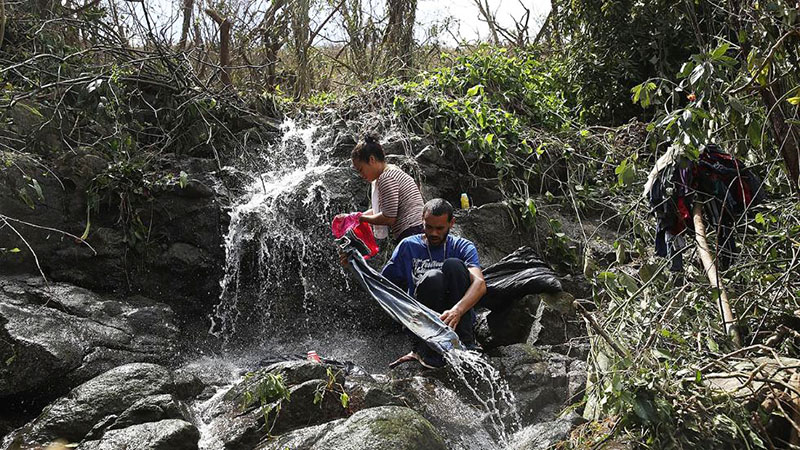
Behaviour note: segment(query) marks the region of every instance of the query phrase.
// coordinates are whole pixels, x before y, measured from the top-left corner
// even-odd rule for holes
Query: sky
[[[428,27],[439,18],[449,16],[458,21],[458,29],[462,37],[470,41],[474,40],[485,39],[489,33],[488,26],[479,19],[479,11],[473,0],[418,0],[417,20],[423,30]],[[550,0],[489,0],[488,2],[494,9],[498,22],[504,27],[513,27],[513,17],[521,18],[525,10],[522,3],[531,11],[531,25],[532,35],[535,35],[551,7]],[[534,27],[534,23],[539,24]]]
[[[475,41],[485,39],[489,35],[488,25],[479,19],[479,11],[474,0],[418,0],[416,36],[418,41],[424,41],[429,38],[429,29],[449,17],[452,22],[449,28],[454,33],[439,33],[440,42],[447,45],[456,45],[458,40]],[[513,17],[521,18],[525,10],[523,4],[531,10],[530,27],[530,34],[534,37],[550,9],[550,0],[488,0],[501,26],[513,28],[514,22]],[[184,2],[176,0],[145,0],[145,3],[121,2],[131,11],[135,11],[146,4],[156,24],[172,23],[172,33],[179,33],[180,5]],[[386,0],[364,0],[381,8]]]

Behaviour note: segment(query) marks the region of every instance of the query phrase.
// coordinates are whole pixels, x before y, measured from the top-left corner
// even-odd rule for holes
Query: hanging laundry
[[[720,269],[725,270],[736,253],[734,230],[738,220],[749,208],[763,202],[764,194],[761,180],[750,170],[743,167],[737,160],[714,144],[708,144],[695,162],[678,154],[677,150],[671,147],[659,158],[649,176],[644,193],[656,218],[656,230],[655,249],[657,255],[668,258],[671,262],[670,271],[679,271],[683,269],[681,253],[686,246],[685,230],[692,227],[691,213],[694,201],[703,201],[704,211],[710,222],[719,233],[717,239],[720,250],[718,256]]]

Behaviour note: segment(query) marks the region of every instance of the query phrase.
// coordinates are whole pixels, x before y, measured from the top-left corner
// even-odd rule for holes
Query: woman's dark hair
[[[368,162],[371,155],[374,156],[377,161],[383,162],[385,159],[385,154],[382,146],[379,142],[378,136],[373,133],[366,133],[362,140],[358,142],[352,151],[351,158],[354,160],[359,160],[363,162]]]

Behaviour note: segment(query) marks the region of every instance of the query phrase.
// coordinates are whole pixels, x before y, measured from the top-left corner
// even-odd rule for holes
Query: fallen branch
[[[702,211],[703,203],[699,201],[695,201],[692,214],[695,232],[695,237],[699,256],[712,287],[716,289],[718,293],[718,305],[726,333],[730,336],[733,342],[737,347],[741,347],[741,338],[736,327],[736,318],[733,313],[729,302],[728,297],[718,273],[716,263],[711,253],[707,242],[705,226],[702,216]]]

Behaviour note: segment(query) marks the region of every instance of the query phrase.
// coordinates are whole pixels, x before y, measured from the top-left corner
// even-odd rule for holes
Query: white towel
[[[379,199],[378,192],[376,186],[376,181],[371,181],[371,202],[372,210],[373,214],[377,214],[381,212]],[[374,225],[373,223],[372,227],[374,236],[377,239],[386,239],[388,236],[388,226],[384,225]]]

